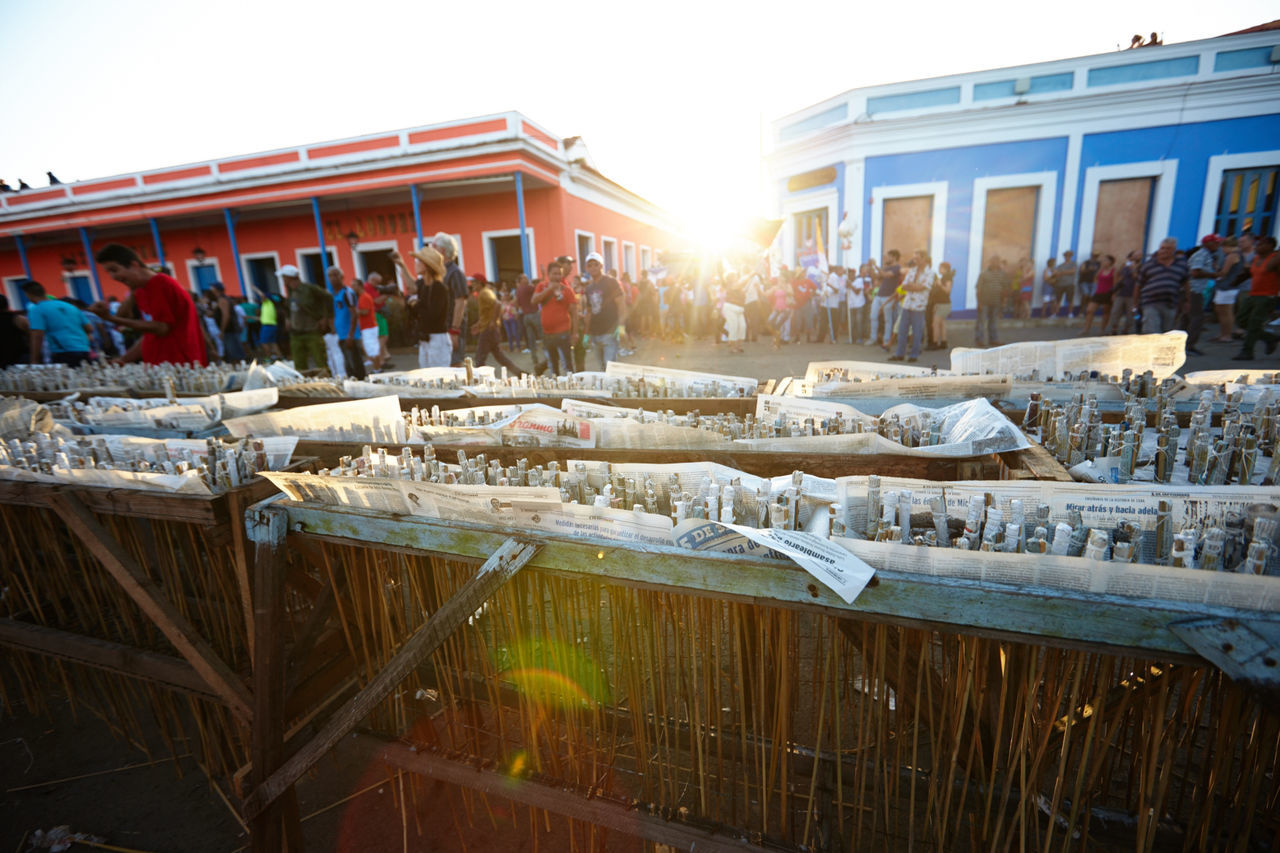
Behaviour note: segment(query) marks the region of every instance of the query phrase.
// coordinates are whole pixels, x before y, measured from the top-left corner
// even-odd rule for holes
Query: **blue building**
[[[975,307],[974,283],[986,257],[1031,258],[1038,273],[1034,305],[1039,305],[1039,273],[1049,259],[1071,249],[1079,258],[1095,251],[1122,257],[1136,248],[1149,253],[1167,235],[1190,247],[1204,234],[1280,234],[1278,178],[1280,171],[1280,25],[1279,21],[1242,32],[1204,40],[851,90],[771,123],[766,167],[785,223],[779,237],[783,261],[792,265],[806,244],[826,246],[830,263],[852,266],[897,247],[904,255],[921,248],[957,269],[952,308],[959,311]]]

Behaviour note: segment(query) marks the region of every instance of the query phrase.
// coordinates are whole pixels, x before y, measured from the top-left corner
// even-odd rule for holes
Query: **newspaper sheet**
[[[723,448],[731,441],[729,437],[714,431],[676,424],[658,422],[666,415],[658,410],[638,409],[625,409],[614,405],[565,398],[561,402],[561,410],[576,417],[591,419],[596,435],[596,446],[602,448],[629,448],[704,449]],[[661,399],[656,399],[654,404],[661,409]]]
[[[1022,588],[1030,586],[1081,593],[1098,593],[1140,599],[1182,602],[1272,612],[1280,611],[1280,578],[1147,565],[1106,562],[1068,556],[1015,554],[918,547],[837,537],[832,540],[876,569],[945,578],[953,578],[1005,584]]]
[[[592,424],[597,433],[597,447],[616,449],[635,448],[681,450],[706,449],[724,449],[731,445],[731,438],[711,430],[663,423],[644,423],[628,418],[593,419]]]
[[[520,447],[560,447],[589,448],[597,446],[595,419],[576,417],[560,410],[543,404],[531,404],[522,407],[518,413],[500,428],[501,444]]]
[[[123,489],[154,491],[193,495],[212,495],[211,491],[195,471],[172,475],[161,473],[118,470],[84,469],[59,470],[53,474],[46,474],[9,466],[0,465],[0,479],[17,481]]]
[[[1071,510],[1080,511],[1083,525],[1111,530],[1121,521],[1129,521],[1151,535],[1144,536],[1141,548],[1141,561],[1155,562],[1154,532],[1159,503],[1166,500],[1170,504],[1172,530],[1223,524],[1228,512],[1271,514],[1280,511],[1280,487],[1232,486],[1117,485],[1100,488],[1094,484],[1028,481],[963,481],[947,483],[908,478],[880,477],[880,494],[910,490],[913,513],[928,513],[931,498],[943,497],[949,516],[965,519],[970,498],[990,495],[1007,520],[1012,517],[1011,500],[1022,500],[1027,519],[1033,518],[1039,504],[1048,505],[1050,523],[1068,522]],[[867,476],[856,476],[838,479],[848,524],[855,531],[867,530]]]
[[[526,504],[515,507],[512,523],[523,529],[537,529],[560,535],[588,536],[625,542],[671,546],[673,522],[668,516],[618,509],[584,506],[577,504],[562,504],[557,500],[556,507],[541,511]],[[626,574],[625,566],[619,566],[617,574]]]
[[[676,526],[672,534],[676,545],[687,549],[787,559],[797,564],[838,595],[847,603],[853,603],[874,574],[874,569],[854,554],[839,547],[829,540],[807,532],[751,527],[691,518]]]
[[[1124,391],[1118,384],[1096,380],[1050,382],[1044,381],[1016,380],[1012,382],[1009,399],[1024,406],[1032,392],[1039,393],[1043,401],[1052,402],[1070,402],[1077,393],[1087,399],[1091,394],[1100,402],[1109,402],[1122,403],[1125,399]]]
[[[444,388],[432,386],[417,386],[400,383],[378,383],[348,379],[342,381],[343,392],[349,397],[362,399],[383,396],[398,395],[407,398],[422,398],[431,399],[456,398],[467,396],[467,392],[460,388]]]
[[[87,401],[88,405],[105,407],[112,406],[136,409],[154,409],[174,405],[194,405],[220,411],[223,418],[240,417],[269,409],[278,402],[279,393],[276,387],[245,391],[233,391],[204,396],[186,397],[170,400],[164,397],[149,397],[145,398],[98,396],[90,397]]]
[[[1226,383],[1243,384],[1252,384],[1256,383],[1271,384],[1280,379],[1280,369],[1227,369],[1223,370],[1214,370],[1194,371],[1184,375],[1185,380],[1189,385],[1216,386]]]
[[[965,374],[1028,375],[1034,370],[1045,376],[1059,377],[1093,371],[1119,376],[1128,368],[1140,373],[1150,369],[1158,380],[1173,375],[1185,362],[1186,332],[1175,331],[1161,334],[1114,336],[1055,341],[1037,341],[1016,343],[988,349],[956,348],[951,351],[952,371]]]
[[[897,416],[901,421],[919,426],[927,416],[940,426],[940,444],[930,446],[908,447],[876,433],[737,440],[733,445],[777,452],[795,452],[898,455],[902,456],[962,458],[1023,449],[1031,446],[1026,437],[1012,422],[985,399],[980,398],[934,409],[907,403],[892,407],[881,414],[882,419]],[[762,418],[776,414],[796,417],[839,416],[871,423],[874,419],[850,406],[822,401],[770,396],[758,398],[757,413]]]
[[[897,377],[923,377],[935,375],[950,375],[952,371],[943,370],[935,371],[933,368],[913,365],[845,360],[808,362],[803,380],[816,385],[832,381],[842,381],[846,382],[874,380]]]
[[[331,477],[273,472],[265,475],[291,499],[435,519],[501,525],[525,530],[536,529],[562,535],[588,536],[625,542],[671,546],[672,520],[666,516],[562,503],[558,489],[545,487],[511,487],[448,485],[416,481],[361,477]]]
[[[12,439],[27,440],[36,433],[50,433],[55,430],[65,435],[65,429],[57,426],[49,410],[45,405],[19,397],[0,397],[0,439]]]
[[[244,380],[243,390],[253,390],[302,382],[307,379],[295,369],[291,361],[281,360],[264,365],[255,361],[251,363]]]
[[[672,498],[668,485],[675,477],[676,488],[691,495],[699,494],[704,484],[721,486],[734,485],[735,510],[742,516],[756,518],[762,523],[766,521],[767,501],[779,495],[792,491],[797,501],[797,517],[801,527],[807,526],[816,510],[826,513],[826,505],[839,499],[841,491],[837,480],[818,477],[800,472],[769,478],[760,477],[713,462],[655,463],[610,462],[595,460],[569,460],[567,470],[574,474],[580,464],[587,475],[589,486],[601,490],[611,474],[633,479],[639,488],[651,481],[660,504],[665,507]]]
[[[755,378],[614,362],[609,362],[606,366],[605,375],[612,379],[643,379],[649,383],[660,383],[684,396],[711,396],[728,397],[751,396],[757,392],[758,382]]]
[[[774,394],[766,395],[757,395],[755,414],[757,421],[766,422],[778,418],[803,420],[807,418],[822,420],[835,418],[848,422],[860,421],[866,426],[870,426],[876,421],[874,417],[861,412],[851,405],[830,401]]]
[[[1008,375],[977,376],[940,375],[933,376],[887,378],[856,382],[830,382],[811,385],[809,396],[831,398],[862,398],[869,397],[926,400],[932,399],[959,400],[983,397],[994,400],[1007,398],[1011,393],[1012,381]],[[793,383],[792,390],[800,390]]]
[[[316,440],[395,443],[402,444],[406,441],[405,419],[402,415],[398,396],[358,400],[301,407],[246,416],[225,421],[224,425],[233,436],[240,437],[250,436],[291,435]]]

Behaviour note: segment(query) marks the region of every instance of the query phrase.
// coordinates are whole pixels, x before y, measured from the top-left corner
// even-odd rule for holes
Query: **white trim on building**
[[[933,196],[930,242],[929,250],[935,264],[944,259],[948,190],[948,181],[937,181],[901,185],[874,187],[872,191],[870,244],[869,248],[870,256],[878,261],[888,248],[899,249],[904,263],[916,247],[883,247],[884,202],[889,199]]]
[[[606,273],[616,276],[618,275],[618,251],[617,253],[618,242],[616,238],[602,235],[600,237],[600,253],[604,259],[604,265]]]
[[[519,228],[513,229],[488,230],[481,233],[486,279],[491,282],[496,281],[497,270],[494,268],[491,243],[494,238],[519,236],[521,232]],[[529,252],[529,269],[533,270],[536,278],[538,268],[534,229],[526,226]]]
[[[1219,203],[1223,175],[1227,170],[1244,169],[1253,167],[1280,166],[1280,149],[1244,153],[1213,156],[1209,157],[1197,238],[1213,232]],[[1280,237],[1280,216],[1275,216],[1273,224],[1273,236]]]
[[[1039,189],[1037,203],[1036,221],[1032,248],[1034,269],[1039,270],[1047,261],[1051,252],[1054,213],[1056,206],[1057,171],[1040,172],[993,176],[974,179],[973,189],[965,299],[962,308],[976,307],[976,282],[981,270],[986,218],[987,195],[990,190],[1035,186]],[[1039,305],[1039,293],[1033,295],[1032,305]],[[935,255],[935,266],[940,259]],[[1017,259],[1005,259],[1013,263]]]
[[[825,208],[827,212],[828,229],[834,238],[839,219],[838,208],[839,194],[835,188],[827,188],[794,193],[783,198],[782,215],[784,222],[782,228],[782,261],[789,266],[795,263],[798,251],[797,238],[795,231],[795,215]],[[832,253],[839,250],[839,242],[837,238],[829,240],[825,247],[828,263],[838,263],[837,256]]]
[[[192,258],[185,259],[185,264],[187,275],[189,290],[194,293],[198,293],[200,289],[195,270],[200,267],[207,267],[212,266],[215,271],[215,281],[223,281],[221,274],[221,269],[218,257],[206,255],[204,262],[199,262]]]
[[[399,251],[399,245],[398,240],[392,239],[390,240],[367,241],[361,240],[352,254],[351,270],[344,270],[348,283],[353,275],[363,282],[368,274],[360,257],[360,251],[381,251],[394,250]],[[459,241],[459,261],[461,264],[461,246]],[[347,250],[351,251],[349,245]]]
[[[2,278],[4,291],[9,301],[9,306],[11,311],[17,311],[22,310],[23,303],[18,282],[25,282],[28,276],[24,275],[6,276]]]
[[[309,255],[320,256],[320,246],[312,246],[310,247],[299,247],[295,248],[295,264],[305,275],[307,268],[304,263],[304,256]],[[339,266],[337,247],[330,245],[326,245],[326,250],[329,255],[329,267]],[[325,286],[325,281],[313,282],[314,284]]]
[[[1156,178],[1147,234],[1147,250],[1152,251],[1169,232],[1178,163],[1176,159],[1163,160],[1090,167],[1086,169],[1080,214],[1080,225],[1075,251],[1078,258],[1087,258],[1092,251],[1100,183],[1104,181],[1146,177]]]
[[[242,268],[243,280],[247,288],[255,288],[250,266],[251,259],[270,258],[274,261],[277,272],[281,266],[279,251],[268,251],[266,252],[240,253],[239,260]],[[277,283],[276,288],[280,294],[285,295],[285,289],[277,276]],[[257,294],[246,293],[245,298],[256,302],[259,301],[253,297]],[[319,284],[324,287],[324,282]]]

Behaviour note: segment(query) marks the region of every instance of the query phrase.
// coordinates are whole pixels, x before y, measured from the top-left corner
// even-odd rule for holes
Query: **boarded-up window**
[[[918,248],[930,252],[933,206],[934,197],[930,196],[886,199],[884,203],[883,254],[894,248],[900,252],[904,263]]]
[[[992,254],[997,255],[1011,266],[1024,258],[1031,258],[1035,229],[1039,186],[991,189],[987,192],[981,263],[984,270]]]
[[[1099,188],[1092,251],[1104,255],[1109,254],[1115,257],[1119,265],[1130,251],[1139,250],[1146,254],[1148,226],[1152,197],[1156,180],[1153,176],[1100,182]]]

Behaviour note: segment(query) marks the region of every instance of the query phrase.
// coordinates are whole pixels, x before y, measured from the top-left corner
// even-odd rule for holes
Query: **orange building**
[[[74,295],[89,302],[126,290],[102,274],[92,260],[95,250],[112,241],[130,246],[149,262],[165,264],[194,292],[222,280],[229,294],[278,291],[277,267],[297,264],[306,280],[323,284],[325,266],[334,265],[363,279],[375,271],[394,281],[391,249],[406,253],[441,230],[456,236],[463,270],[496,281],[513,281],[521,271],[537,277],[556,256],[601,252],[610,268],[633,275],[656,263],[658,250],[677,246],[674,229],[661,209],[604,177],[593,165],[580,138],[561,139],[517,112],[432,125],[0,195],[0,276],[13,308],[24,303],[19,284],[28,277],[42,282],[55,295]]]

